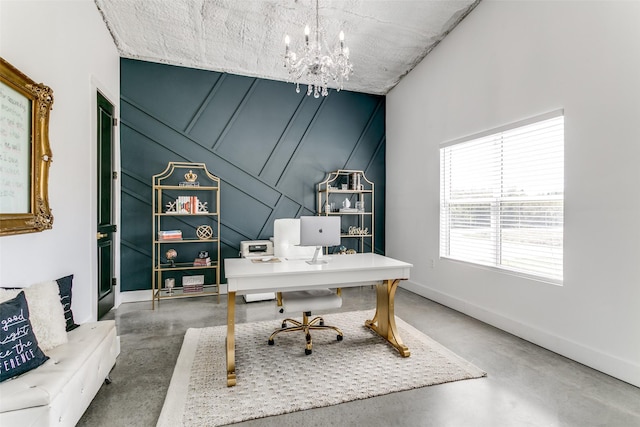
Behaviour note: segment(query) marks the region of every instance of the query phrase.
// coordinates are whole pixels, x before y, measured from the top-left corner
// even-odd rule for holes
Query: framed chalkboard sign
[[[41,231],[52,228],[53,220],[48,200],[48,182],[49,168],[52,158],[48,137],[49,125],[49,115],[53,102],[53,92],[47,85],[36,83],[0,57],[0,236]]]

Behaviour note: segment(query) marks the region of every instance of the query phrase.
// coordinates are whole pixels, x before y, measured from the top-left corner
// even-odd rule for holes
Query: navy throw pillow
[[[16,297],[0,304],[0,382],[7,380],[36,368],[41,365],[49,359],[38,346],[37,340],[33,332],[31,323],[29,319],[29,310],[24,292],[21,291]]]
[[[61,302],[63,306],[64,311],[64,315],[66,322],[66,331],[68,332],[80,326],[74,322],[73,313],[71,308],[72,302],[72,291],[73,275],[70,275],[56,280],[58,284]]]

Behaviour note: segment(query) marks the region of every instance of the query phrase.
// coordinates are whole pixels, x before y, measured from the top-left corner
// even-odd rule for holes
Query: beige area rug
[[[273,346],[267,345],[268,335],[281,324],[279,320],[236,325],[236,363],[237,385],[230,388],[226,386],[225,326],[187,330],[158,423],[162,427],[191,426],[216,426],[319,407],[328,406],[414,388],[486,376],[484,372],[453,353],[416,329],[396,317],[397,325],[401,338],[412,354],[409,358],[402,358],[396,350],[364,325],[364,320],[372,318],[374,311],[358,311],[324,315],[325,323],[341,327],[345,339],[338,342],[334,331],[312,331],[313,353],[306,357],[304,353],[305,341],[303,332],[291,332],[278,335]],[[315,383],[314,393],[304,393]]]

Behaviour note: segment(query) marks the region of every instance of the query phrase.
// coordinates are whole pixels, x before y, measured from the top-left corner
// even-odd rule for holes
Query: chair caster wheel
[[[319,322],[319,326],[324,326],[325,324],[324,325],[324,320],[322,320]]]
[[[268,345],[274,345],[274,340],[270,339],[268,341]]]
[[[283,322],[281,326],[282,329],[283,327],[283,329],[287,327],[287,326],[286,322]]]
[[[343,336],[341,335],[337,335],[337,341],[341,341],[343,340]]]
[[[305,355],[309,355],[312,354],[312,350],[310,349],[305,349]]]

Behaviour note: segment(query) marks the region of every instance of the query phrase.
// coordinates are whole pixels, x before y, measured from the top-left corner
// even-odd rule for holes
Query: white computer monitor
[[[341,219],[337,216],[300,216],[300,246],[315,246],[316,250],[312,260],[307,262],[311,264],[319,264],[326,263],[326,261],[318,260],[318,256],[323,246],[333,246],[341,244]]]

